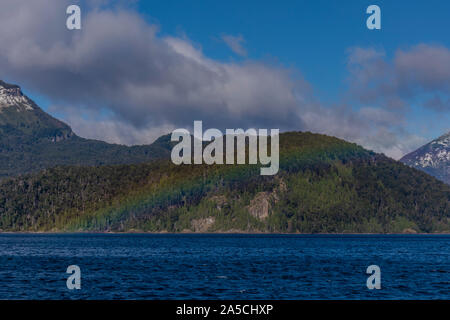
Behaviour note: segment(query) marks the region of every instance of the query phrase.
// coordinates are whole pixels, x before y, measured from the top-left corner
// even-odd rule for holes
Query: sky
[[[450,2],[442,0],[412,1],[334,1],[330,0],[286,1],[173,1],[35,0],[1,0],[0,20],[0,78],[21,85],[24,92],[51,114],[66,121],[81,136],[126,144],[148,144],[160,135],[180,127],[191,128],[194,120],[203,120],[204,127],[227,128],[279,128],[283,131],[292,130],[312,131],[337,136],[396,159],[450,130],[450,39],[449,34]],[[67,30],[65,9],[70,3],[81,6],[82,30]],[[373,3],[381,8],[381,30],[369,30],[366,26],[366,8]]]

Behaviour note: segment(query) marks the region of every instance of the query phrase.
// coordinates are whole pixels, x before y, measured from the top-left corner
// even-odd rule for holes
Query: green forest
[[[450,232],[450,187],[428,175],[384,156],[364,149],[359,146],[333,137],[305,132],[289,132],[280,135],[280,171],[275,176],[260,176],[258,165],[176,165],[162,159],[140,164],[89,166],[60,166],[38,172],[5,179],[0,182],[0,231],[61,232],[268,232],[295,233],[384,233],[421,232],[425,233]]]

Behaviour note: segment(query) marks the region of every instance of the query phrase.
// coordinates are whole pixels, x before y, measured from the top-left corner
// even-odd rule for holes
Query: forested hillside
[[[0,183],[0,229],[4,231],[73,231],[232,232],[298,232],[305,233],[334,232],[380,233],[403,232],[450,232],[450,187],[424,173],[383,156],[366,150],[356,145],[329,136],[294,132],[280,135],[280,172],[274,176],[260,176],[258,165],[174,165],[168,160],[136,165],[94,166],[89,167],[67,166],[48,169],[41,172],[8,179]]]

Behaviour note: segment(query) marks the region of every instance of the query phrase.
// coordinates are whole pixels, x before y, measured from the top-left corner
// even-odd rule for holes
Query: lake
[[[232,234],[0,234],[0,299],[450,299],[450,235],[254,235]],[[369,265],[378,265],[381,270],[381,290],[369,290],[366,285],[367,277],[366,270]],[[81,290],[69,290],[65,283],[69,276],[66,272],[68,265],[78,265],[81,270]]]

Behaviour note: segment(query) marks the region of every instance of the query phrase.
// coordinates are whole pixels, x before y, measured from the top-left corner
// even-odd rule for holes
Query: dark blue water
[[[46,235],[0,234],[0,299],[450,299],[450,236],[398,235],[393,236],[269,235],[147,235],[125,234],[60,234]],[[81,290],[69,290],[66,286],[66,270],[68,265],[78,265],[81,269]],[[381,290],[368,290],[366,268],[374,264],[381,268]]]

